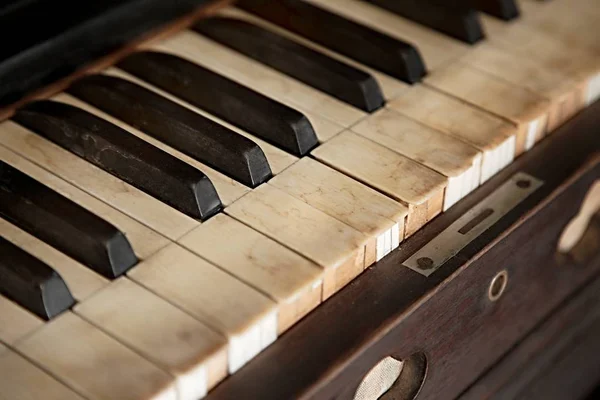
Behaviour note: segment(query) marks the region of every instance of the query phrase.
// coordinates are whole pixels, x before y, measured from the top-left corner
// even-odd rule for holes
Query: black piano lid
[[[143,34],[167,24],[214,0],[96,0],[92,1],[70,0],[14,0],[0,3],[0,32],[3,44],[0,50],[0,107],[13,103],[32,91],[50,84],[68,76],[85,64],[120,48]]]

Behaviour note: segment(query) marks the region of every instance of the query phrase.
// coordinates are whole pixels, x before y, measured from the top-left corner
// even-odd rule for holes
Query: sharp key
[[[67,92],[144,132],[199,161],[204,163],[242,183],[249,187],[255,187],[263,183],[272,176],[269,164],[261,148],[251,140],[152,91],[121,78],[105,75],[92,75],[79,80],[68,88]]]
[[[137,259],[127,238],[115,227],[89,211],[37,181],[3,161],[0,161],[0,216],[34,235],[81,262],[102,275],[109,278],[117,277],[136,264]]]
[[[382,107],[385,102],[377,81],[369,74],[280,35],[258,26],[236,18],[216,17],[199,21],[194,27],[194,30],[220,43],[328,94],[367,112],[372,112]]]
[[[400,1],[392,0],[362,0],[369,2],[415,22],[433,29],[470,44],[474,44],[484,38],[484,33],[478,15],[474,9],[465,7],[451,2],[444,2],[436,0],[404,0]]]
[[[207,111],[224,120],[297,156],[302,156],[319,144],[315,132],[309,120],[300,112],[201,66],[173,55],[156,52],[139,52],[129,56],[117,64],[119,68],[177,96],[195,106]]]
[[[75,302],[67,286],[61,276],[49,266],[21,249],[2,237],[0,237],[0,293],[14,301],[42,319],[49,320],[69,309]]]
[[[410,44],[393,38],[374,30],[341,17],[311,4],[297,0],[286,0],[275,2],[264,0],[243,0],[238,2],[237,6],[262,18],[323,45],[373,68],[409,83],[419,82],[426,72],[425,66],[417,49]]]
[[[13,118],[18,123],[32,130],[78,156],[186,214],[194,218],[205,219],[219,211],[222,206],[217,194],[210,180],[200,171],[138,138],[118,127],[76,107],[53,101],[39,101],[30,104],[17,111]]]

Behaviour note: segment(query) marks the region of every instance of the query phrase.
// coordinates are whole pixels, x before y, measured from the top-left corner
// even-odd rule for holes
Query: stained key
[[[297,156],[303,156],[319,144],[311,122],[301,113],[287,106],[201,66],[173,55],[156,52],[139,52],[129,56],[117,64],[119,68],[168,92],[228,122]]]
[[[67,286],[59,274],[46,264],[21,249],[4,238],[0,237],[0,293],[11,299],[20,305],[41,318],[48,320],[70,308],[75,302]]]
[[[193,30],[264,64],[358,108],[368,112],[372,112],[382,107],[385,102],[380,88],[374,77],[369,74],[269,30],[239,19],[219,17],[202,20],[194,26]]]
[[[261,148],[253,141],[150,90],[124,79],[105,75],[92,75],[84,78],[74,83],[67,91],[71,94],[163,142],[197,160],[206,164],[249,187],[255,187],[267,181],[272,175],[269,164]]]
[[[238,2],[237,6],[262,18],[369,66],[409,83],[419,82],[426,73],[426,68],[417,49],[411,44],[398,40],[374,30],[339,16],[314,5],[298,0],[285,0],[274,2],[266,0],[243,0]]]
[[[124,273],[137,263],[137,259],[127,238],[111,224],[6,163],[0,160],[0,217],[9,221],[108,278],[114,278]]]
[[[206,219],[221,210],[221,202],[211,181],[200,171],[112,124],[85,111],[66,104],[46,100],[31,103],[18,111],[12,118],[17,122],[87,161],[188,215],[195,218]]]

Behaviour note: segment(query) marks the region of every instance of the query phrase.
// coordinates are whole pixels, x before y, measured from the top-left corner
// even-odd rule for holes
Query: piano
[[[140,0],[81,2],[69,0],[14,0],[0,4],[0,26],[3,36],[0,65],[0,399],[92,400],[301,399],[399,400],[428,399],[586,399],[600,382],[600,68],[600,9],[596,0],[238,0]]]

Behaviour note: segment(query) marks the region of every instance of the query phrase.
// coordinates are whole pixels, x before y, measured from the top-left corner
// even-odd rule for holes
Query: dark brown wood
[[[537,327],[488,372],[460,396],[460,400],[509,399],[549,400],[578,399],[586,395],[600,379],[600,343],[598,339],[600,332],[600,278],[596,277],[594,281],[590,282]],[[600,223],[591,228],[596,232],[590,232],[591,235],[600,235]]]
[[[600,252],[592,253],[585,263],[575,258],[556,256],[556,244],[563,229],[576,213],[587,192],[600,173],[600,102],[598,102],[539,144],[458,204],[432,221],[383,260],[373,266],[300,322],[276,342],[208,395],[209,400],[249,398],[272,399],[351,399],[362,378],[378,361],[389,355],[402,359],[424,351],[428,362],[427,377],[418,399],[450,399],[457,396],[507,352],[513,344],[600,270]],[[403,261],[519,170],[544,180],[545,184],[427,278],[400,265]],[[491,302],[486,295],[492,278],[504,269],[508,274],[508,287],[499,300]]]
[[[75,302],[67,286],[59,274],[46,264],[21,249],[12,243],[0,236],[0,293],[41,318],[48,320],[70,308]],[[3,323],[10,323],[13,321],[3,321]]]
[[[99,273],[108,278],[116,278],[134,266],[138,261],[126,236],[110,223],[8,164],[0,160],[0,216]]]
[[[398,40],[309,3],[298,0],[282,0],[278,1],[264,0],[241,0],[236,4],[243,9],[284,28],[296,33],[380,71],[409,83],[419,82],[426,72],[426,68],[417,49],[409,43]]]
[[[266,157],[261,148],[256,143],[244,136],[216,122],[139,85],[120,78],[106,75],[92,75],[79,80],[68,88],[67,92],[132,126],[249,187],[253,188],[265,182],[273,176]]]
[[[480,22],[479,17],[474,8],[465,5],[469,0],[464,1],[428,0],[362,0],[376,5],[401,16],[462,41],[471,44],[475,44],[484,38],[484,32]],[[411,40],[407,36],[406,40]]]
[[[374,77],[366,72],[341,62],[335,59],[280,35],[263,28],[235,18],[213,17],[201,21],[193,26],[194,30],[220,43],[328,94],[364,111],[372,113],[382,107],[385,102],[382,91]]]
[[[319,144],[316,134],[310,122],[302,113],[208,69],[173,55],[156,52],[138,52],[121,61],[118,67],[190,103],[199,108],[207,111],[224,120],[297,156],[303,156]]]
[[[212,183],[205,174],[186,163],[115,125],[88,112],[70,105],[53,101],[43,100],[26,105],[12,117],[15,121],[96,166],[186,214],[194,218],[206,219],[222,210],[222,204]]]

